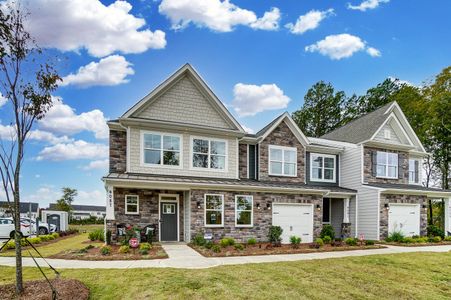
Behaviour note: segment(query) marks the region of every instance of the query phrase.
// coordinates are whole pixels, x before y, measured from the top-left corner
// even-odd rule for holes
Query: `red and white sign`
[[[139,242],[137,238],[131,238],[129,241],[129,243],[130,247],[135,248],[137,248],[139,246]]]

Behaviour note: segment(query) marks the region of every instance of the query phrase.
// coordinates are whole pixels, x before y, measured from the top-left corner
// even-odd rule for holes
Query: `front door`
[[[178,241],[178,196],[168,196],[160,195],[160,241]]]

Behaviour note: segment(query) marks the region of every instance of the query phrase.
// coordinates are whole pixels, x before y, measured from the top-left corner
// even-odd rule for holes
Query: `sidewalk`
[[[223,257],[213,258],[207,258],[202,256],[191,248],[184,244],[164,244],[163,246],[169,257],[168,259],[142,260],[116,261],[93,261],[50,259],[46,259],[55,269],[106,269],[147,268],[171,268],[200,269],[214,267],[224,265],[231,265],[253,263],[281,262],[322,259],[374,255],[419,252],[447,252],[451,251],[451,245],[416,247],[405,247],[391,246],[381,249],[342,251],[301,254],[268,255],[260,256]],[[0,266],[15,266],[15,257],[0,257]],[[34,261],[30,258],[23,258],[23,266],[35,266]],[[42,259],[38,259],[38,263],[42,266],[47,266]]]

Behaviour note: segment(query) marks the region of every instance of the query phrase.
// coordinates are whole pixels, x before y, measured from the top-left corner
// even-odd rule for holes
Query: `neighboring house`
[[[396,103],[392,103],[321,138],[310,138],[305,136],[287,113],[281,115],[255,134],[247,134],[211,90],[190,65],[186,64],[119,118],[108,122],[110,130],[110,173],[103,178],[107,192],[106,224],[114,239],[123,231],[116,229],[129,225],[142,227],[152,225],[156,227],[156,239],[162,241],[189,241],[198,233],[209,235],[216,239],[227,235],[243,242],[252,237],[265,241],[271,224],[283,227],[283,241],[287,243],[291,235],[301,236],[303,242],[312,242],[319,234],[324,224],[332,224],[337,236],[363,236],[368,239],[381,239],[391,230],[402,230],[407,234],[426,234],[425,202],[428,197],[445,197],[448,217],[451,191],[422,188],[421,183],[421,159],[427,154]]]
[[[32,219],[36,219],[39,215],[39,203],[21,202],[20,205],[20,217],[23,218],[28,218],[31,216]],[[6,201],[0,201],[0,216],[12,216],[12,210],[11,210],[8,202]]]
[[[73,209],[71,212],[71,219],[80,220],[87,219],[91,217],[102,218],[102,219],[105,217],[106,213],[106,207],[104,206],[82,205],[71,205]],[[52,202],[49,206],[49,210],[55,211],[59,210],[57,208],[57,204]]]

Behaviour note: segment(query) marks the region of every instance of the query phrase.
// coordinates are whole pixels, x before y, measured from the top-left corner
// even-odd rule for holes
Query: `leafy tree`
[[[35,121],[42,119],[52,105],[51,92],[56,89],[60,78],[41,50],[34,42],[31,36],[24,28],[26,17],[19,4],[12,2],[3,3],[0,13],[0,92],[9,101],[2,109],[9,109],[9,114],[5,110],[4,119],[10,118],[11,138],[2,140],[0,146],[0,173],[2,181],[2,185],[7,200],[11,207],[15,225],[15,249],[16,271],[16,293],[20,294],[23,290],[20,220],[20,189],[21,175],[26,142]]]
[[[69,213],[73,210],[72,205],[73,202],[78,193],[76,189],[73,189],[68,187],[64,187],[62,188],[63,196],[57,201],[56,205],[58,210],[65,211]]]
[[[346,99],[345,93],[341,91],[336,92],[331,84],[320,81],[313,85],[308,91],[304,98],[304,104],[301,109],[293,113],[293,118],[294,120],[302,131],[309,136],[319,137],[340,126],[342,118],[341,111]]]

